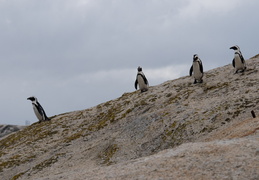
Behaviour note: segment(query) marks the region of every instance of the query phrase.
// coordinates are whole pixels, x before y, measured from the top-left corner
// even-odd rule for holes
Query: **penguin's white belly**
[[[201,72],[200,67],[198,63],[193,63],[193,70],[194,78],[198,80],[200,80],[203,76],[203,74]]]
[[[38,111],[35,105],[33,105],[33,109],[35,114],[39,121],[43,121],[43,117],[41,115]]]
[[[146,89],[147,89],[147,85],[145,83],[143,78],[141,77],[143,76],[138,75],[137,81],[138,80],[139,87],[141,90]]]
[[[243,64],[240,57],[238,56],[240,55],[235,55],[235,69],[238,70],[244,69],[245,65]]]

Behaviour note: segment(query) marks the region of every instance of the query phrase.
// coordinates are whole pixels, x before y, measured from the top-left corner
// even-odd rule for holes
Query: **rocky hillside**
[[[193,84],[193,78],[186,76],[175,80],[171,80],[157,86],[150,87],[149,91],[144,93],[137,92],[125,93],[120,97],[89,109],[67,113],[55,116],[50,122],[36,123],[20,131],[5,138],[0,141],[0,179],[43,179],[124,179],[254,179],[259,179],[258,167],[259,143],[258,131],[259,127],[259,119],[251,116],[252,109],[259,118],[259,96],[258,92],[259,86],[259,55],[247,60],[248,70],[243,73],[235,74],[232,66],[228,65],[205,72],[204,83],[200,84]]]

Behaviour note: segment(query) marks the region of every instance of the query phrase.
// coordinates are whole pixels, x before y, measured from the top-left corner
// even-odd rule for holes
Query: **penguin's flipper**
[[[42,116],[45,120],[45,121],[49,121],[50,120],[47,116],[44,110],[40,104],[38,101],[38,103],[39,109],[37,106],[38,110]],[[40,112],[39,110],[40,108]]]
[[[44,116],[44,112],[42,106],[41,107],[40,103],[37,102],[37,104],[34,104],[37,109],[37,110],[41,116]]]
[[[243,54],[240,54],[240,58],[242,63],[244,64],[245,62],[245,60],[243,56],[241,55]]]
[[[192,76],[193,69],[193,65],[192,65],[189,71],[189,75]]]
[[[146,85],[148,85],[148,81],[146,77],[144,75],[143,78]]]
[[[199,64],[199,65],[201,73],[203,73],[203,66],[201,60]]]
[[[135,88],[137,91],[137,88],[138,82],[136,78],[135,83]]]
[[[235,57],[232,62],[233,67],[235,67]]]

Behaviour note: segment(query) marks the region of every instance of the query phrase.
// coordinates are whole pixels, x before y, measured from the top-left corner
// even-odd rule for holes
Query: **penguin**
[[[148,81],[143,72],[142,73],[142,68],[139,66],[137,69],[138,71],[135,82],[135,88],[137,91],[137,85],[139,85],[139,90],[140,88],[141,92],[144,92],[148,90],[148,85],[149,87]]]
[[[236,45],[237,46],[233,46],[229,48],[232,49],[235,51],[234,56],[234,60],[233,58],[232,64],[235,69],[235,74],[239,72],[244,72],[246,69],[246,65],[245,60],[241,52],[239,47]]]
[[[193,72],[194,80],[195,78],[194,83],[194,84],[199,83],[197,82],[201,83],[203,82],[202,77],[203,79],[203,67],[202,62],[196,53],[195,55],[194,53],[193,58],[193,63],[190,69],[189,74],[191,77]]]
[[[31,100],[32,102],[32,104],[34,112],[37,117],[39,121],[40,122],[44,121],[48,121],[50,120],[47,116],[44,110],[38,101],[36,97],[32,96],[28,98],[27,99],[27,100]]]

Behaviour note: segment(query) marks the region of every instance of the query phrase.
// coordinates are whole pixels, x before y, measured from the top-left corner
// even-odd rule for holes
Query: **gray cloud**
[[[27,96],[35,95],[45,108],[48,115],[53,115],[65,112],[86,108],[119,96],[125,92],[134,91],[133,85],[137,66],[141,65],[153,85],[188,74],[189,67],[191,63],[193,54],[197,53],[201,57],[206,70],[231,63],[233,52],[228,48],[236,43],[240,46],[244,56],[248,58],[258,53],[257,35],[259,28],[256,18],[259,14],[257,9],[259,2],[255,0],[244,1],[240,0],[220,0],[216,1],[208,0],[188,0],[180,1],[160,0],[126,1],[112,0],[49,0],[43,1],[21,0],[1,0],[0,5],[0,73],[1,91],[0,98],[2,119],[1,117],[0,124],[24,124],[25,120],[36,121],[30,103],[26,100]]]

